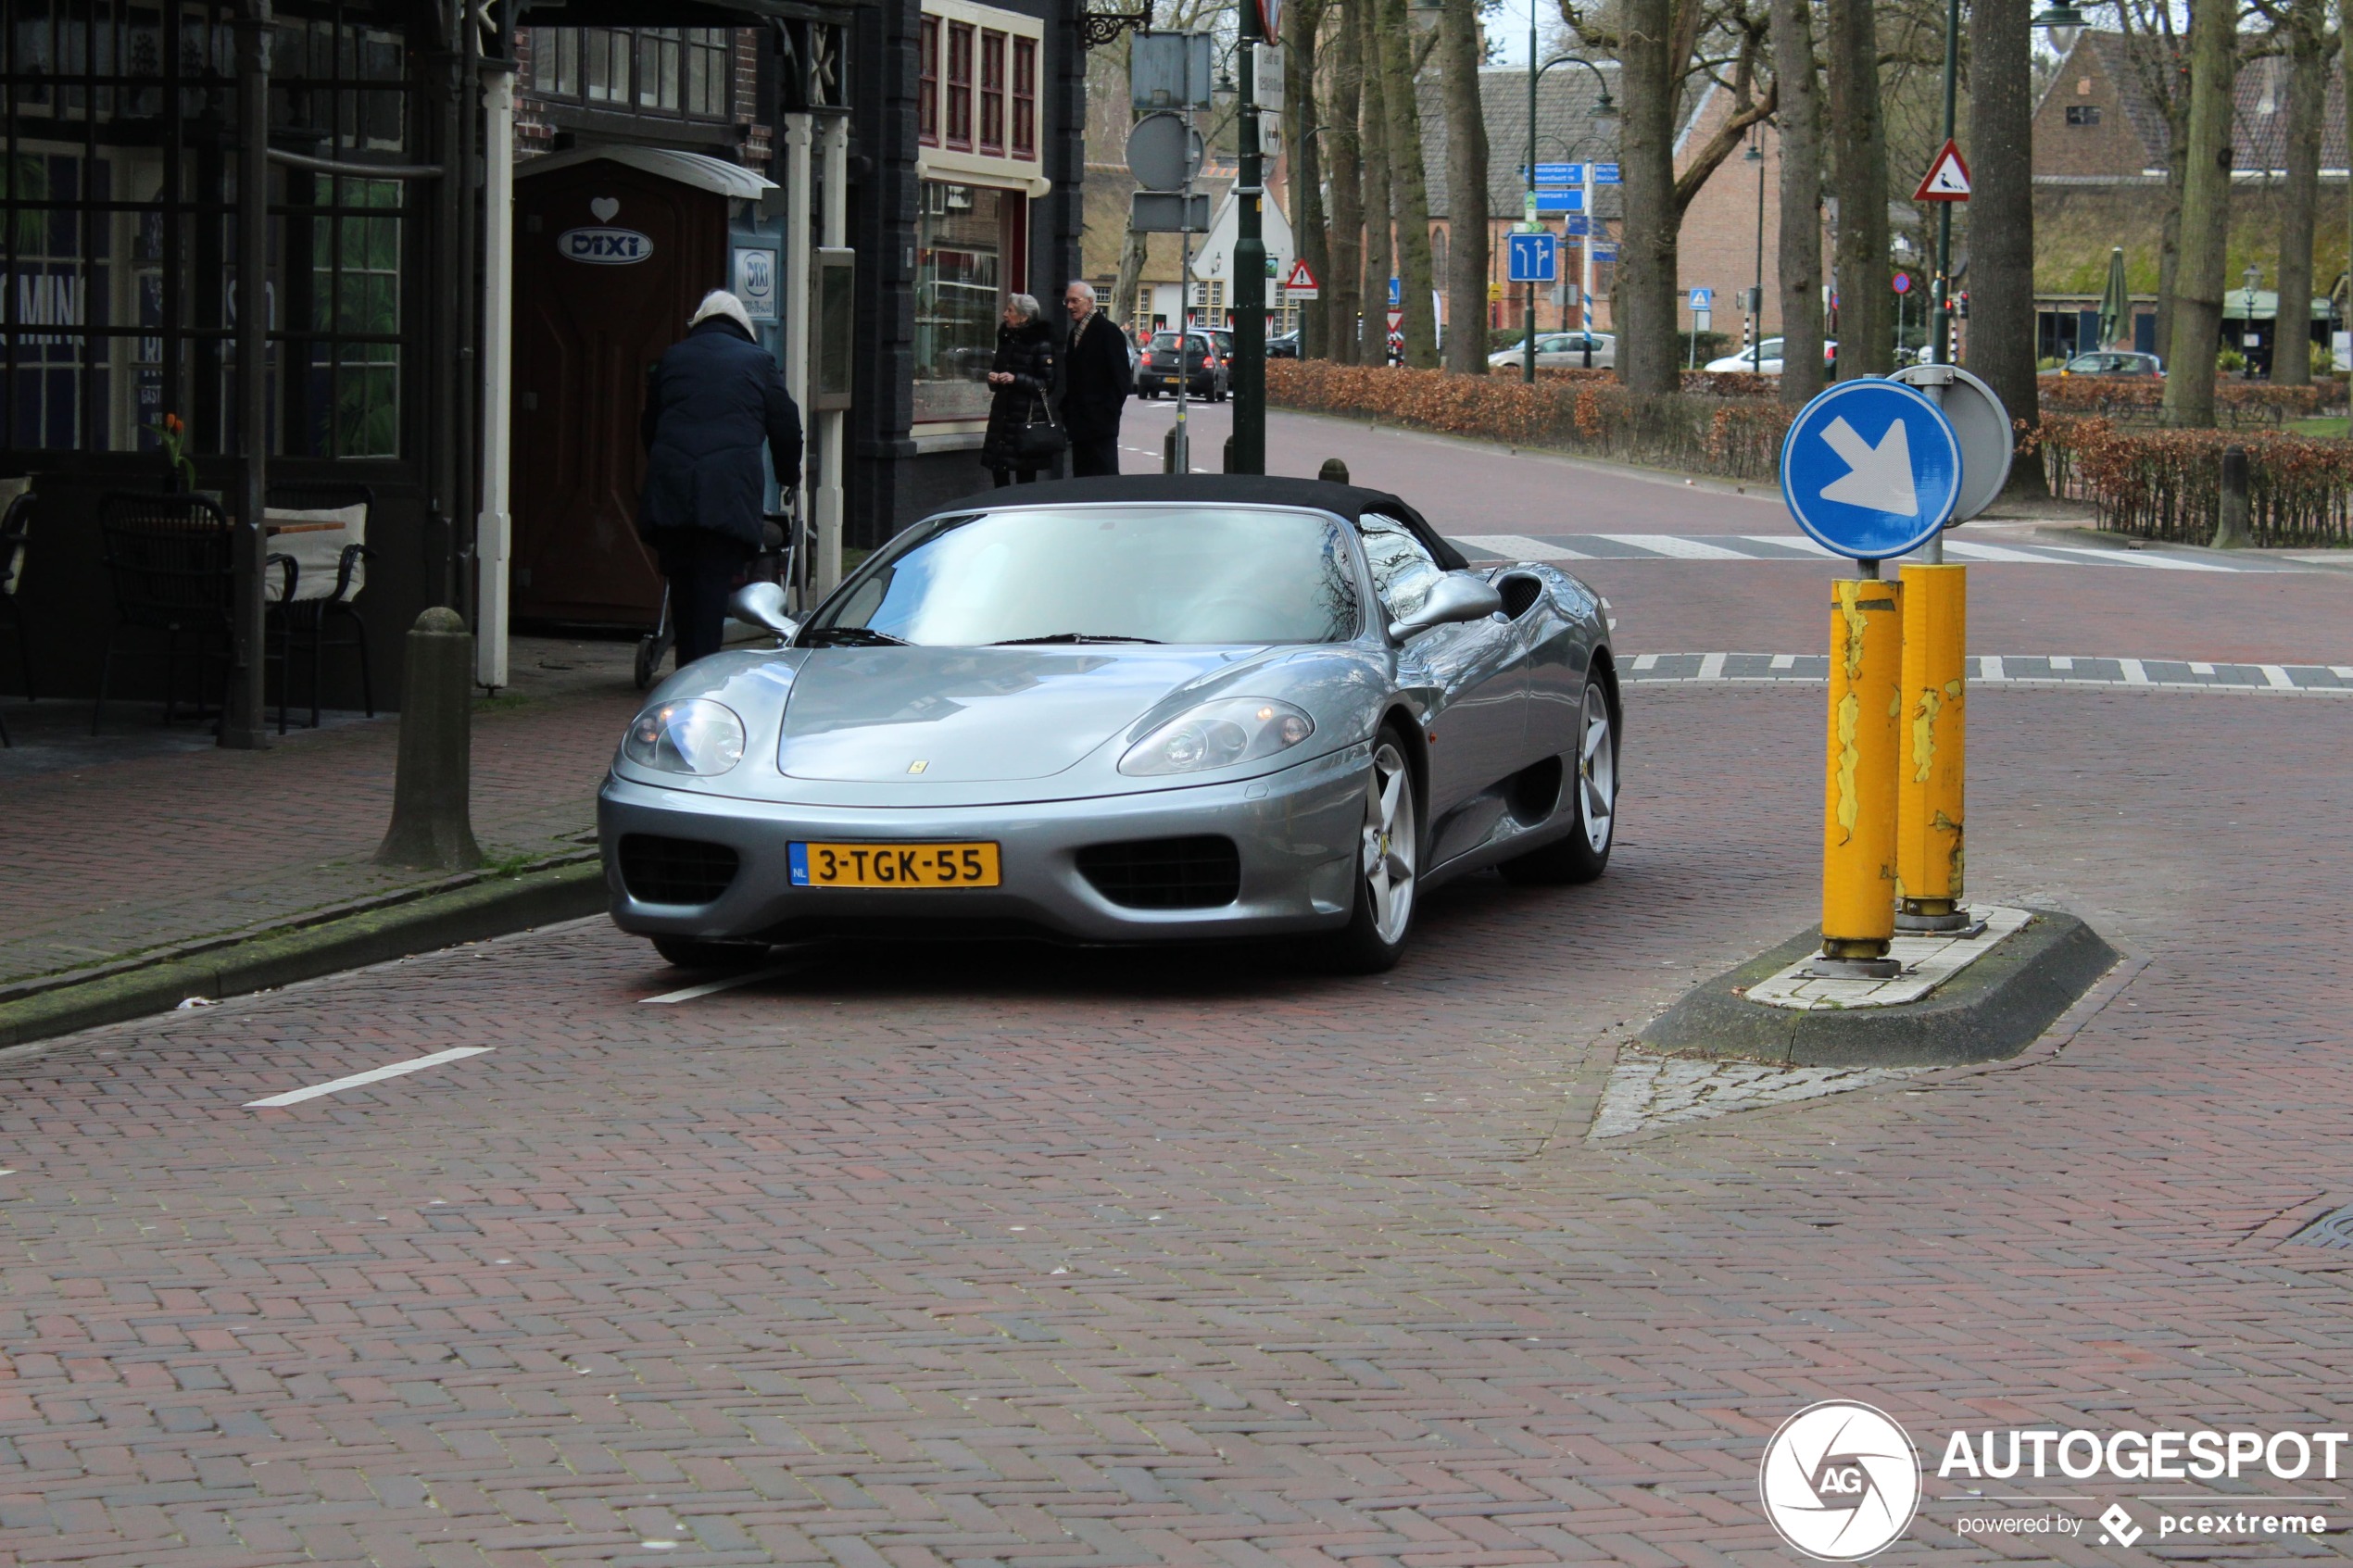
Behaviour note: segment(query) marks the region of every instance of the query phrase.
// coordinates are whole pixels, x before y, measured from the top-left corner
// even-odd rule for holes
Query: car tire
[[[1583,692],[1576,753],[1565,757],[1563,784],[1575,822],[1566,835],[1497,867],[1505,881],[1517,885],[1562,885],[1592,882],[1604,873],[1614,846],[1618,799],[1618,736],[1605,692],[1598,682],[1589,679]]]
[[[673,967],[692,971],[738,971],[751,967],[765,958],[770,949],[763,944],[659,935],[651,940],[658,954]]]
[[[1396,966],[1409,942],[1418,884],[1420,825],[1413,772],[1404,741],[1394,726],[1385,726],[1374,739],[1366,784],[1364,823],[1360,842],[1350,924],[1323,942],[1320,955],[1325,968],[1336,973],[1368,974],[1387,972]]]

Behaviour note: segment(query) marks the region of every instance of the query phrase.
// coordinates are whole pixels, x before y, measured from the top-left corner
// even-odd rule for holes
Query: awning
[[[735,199],[756,200],[775,187],[775,182],[745,167],[706,155],[635,144],[614,144],[575,148],[527,159],[516,166],[515,177],[522,179],[600,159],[612,161],[663,178]]]

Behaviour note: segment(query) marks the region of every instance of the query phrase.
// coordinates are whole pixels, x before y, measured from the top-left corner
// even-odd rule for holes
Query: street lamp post
[[[1743,159],[1755,165],[1757,176],[1754,282],[1750,296],[1748,341],[1753,369],[1761,370],[1762,312],[1762,247],[1765,221],[1765,160],[1761,149],[1762,129],[1761,124],[1753,134]]]
[[[2255,295],[2261,281],[2262,271],[2259,265],[2251,263],[2243,270],[2243,321],[2241,349],[2243,361],[2242,379],[2254,380],[2254,358],[2247,351],[2254,320]],[[2275,311],[2274,334],[2278,330],[2279,323]]]
[[[1531,3],[1529,20],[1529,56],[1530,61],[1528,93],[1529,138],[1526,169],[1526,215],[1529,227],[1535,228],[1538,89],[1542,75],[1557,65],[1579,65],[1595,76],[1600,96],[1590,112],[1596,120],[1615,119],[1618,111],[1610,94],[1605,76],[1592,62],[1574,56],[1557,56],[1540,65],[1537,9]],[[1528,282],[1524,313],[1523,382],[1533,384],[1536,372],[1535,282]],[[1589,297],[1582,310],[1588,363],[1591,358],[1591,309]],[[1587,199],[1587,253],[1592,244],[1592,202]],[[1589,177],[1584,187],[1590,194],[1593,185]]]

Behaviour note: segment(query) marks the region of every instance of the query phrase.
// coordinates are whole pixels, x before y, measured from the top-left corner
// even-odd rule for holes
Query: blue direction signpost
[[[1538,210],[1541,212],[1580,212],[1584,210],[1584,191],[1580,189],[1557,190],[1539,189],[1534,193]]]
[[[1508,282],[1515,283],[1551,283],[1557,280],[1557,240],[1549,232],[1515,232],[1508,235]]]
[[[1617,163],[1597,163],[1592,165],[1592,182],[1598,185],[1620,184],[1619,167]]]
[[[1584,166],[1580,163],[1539,163],[1534,166],[1533,184],[1539,189],[1573,187],[1584,184]]]
[[[1952,425],[1936,403],[1908,385],[1878,378],[1837,383],[1804,407],[1788,432],[1781,453],[1781,487],[1786,507],[1805,533],[1828,549],[1857,560],[1877,561],[1909,553],[1937,535],[1954,512],[1963,476],[1960,449]]]

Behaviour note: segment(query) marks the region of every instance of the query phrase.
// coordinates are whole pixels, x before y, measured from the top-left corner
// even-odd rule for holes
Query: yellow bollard
[[[1894,965],[1886,956],[1894,929],[1896,782],[1903,660],[1899,584],[1872,578],[1833,580],[1824,834],[1822,957],[1856,975],[1894,973]]]
[[[1911,931],[1960,930],[1969,921],[1960,910],[1964,868],[1965,721],[1967,595],[1965,567],[1957,565],[1908,565],[1902,569],[1902,692],[1904,704],[1897,808],[1897,926]]]

